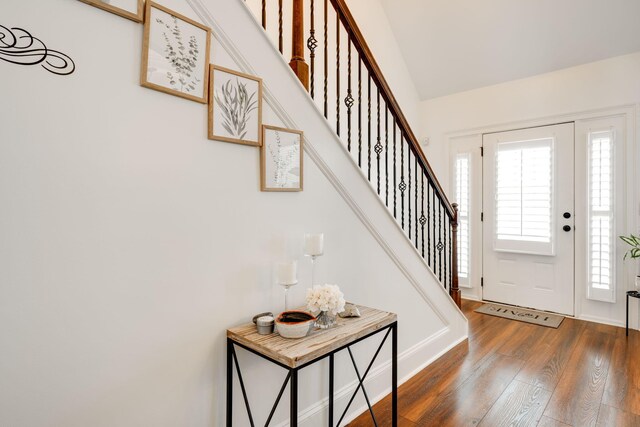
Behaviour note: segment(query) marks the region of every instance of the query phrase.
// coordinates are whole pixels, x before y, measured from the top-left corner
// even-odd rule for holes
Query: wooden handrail
[[[454,210],[446,195],[443,190],[441,185],[429,163],[415,135],[412,130],[380,68],[344,0],[330,0],[345,28],[350,35],[352,39],[354,46],[360,54],[366,67],[379,88],[380,88],[381,94],[392,113],[396,118],[398,125],[410,144],[422,167],[431,181],[438,194],[439,198],[445,207],[450,218],[454,219]]]

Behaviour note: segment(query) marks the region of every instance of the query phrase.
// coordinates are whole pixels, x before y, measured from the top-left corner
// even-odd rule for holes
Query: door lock
[[[566,232],[572,231],[570,230],[572,229],[571,226],[567,225],[566,225],[562,227],[564,228],[562,229]]]
[[[569,212],[565,212],[563,215],[564,218],[567,219],[571,218],[571,214]]]

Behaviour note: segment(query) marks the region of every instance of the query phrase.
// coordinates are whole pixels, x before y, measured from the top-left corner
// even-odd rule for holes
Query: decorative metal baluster
[[[279,50],[282,55],[283,51],[283,2],[284,1],[280,0],[278,2],[278,10],[279,22],[278,26],[279,38]]]
[[[310,51],[310,94],[313,100],[315,97],[315,51],[318,45],[318,41],[315,37],[315,11],[314,0],[310,0],[310,36],[307,41],[307,46]]]
[[[371,181],[371,155],[372,151],[371,138],[371,76],[369,71],[368,74],[368,132],[367,136],[368,140],[368,173],[367,171],[368,180]]]
[[[347,115],[348,119],[347,128],[347,146],[349,153],[351,150],[351,143],[352,121],[352,107],[354,103],[354,99],[352,95],[352,83],[351,60],[351,46],[352,42],[351,40],[351,36],[349,33],[348,40],[348,83],[347,96],[344,101],[347,108]]]
[[[425,234],[424,230],[426,222],[426,219],[424,215],[424,170],[422,170],[421,177],[421,204],[420,202],[421,210],[421,215],[419,220],[421,227],[421,252],[423,259],[425,256]]]
[[[266,0],[262,0],[262,14],[261,18],[262,21],[262,25],[265,30],[267,29],[267,23],[266,4]]]
[[[436,212],[436,194],[435,187],[433,182],[431,182],[432,194],[432,234],[433,240],[432,238],[433,250],[433,260],[432,269],[435,275],[436,271],[437,247],[436,228],[437,217]]]
[[[397,200],[397,173],[396,175],[397,166],[396,155],[397,157],[396,142],[397,138],[396,119],[394,115],[393,120],[393,163],[392,161],[393,167],[393,212],[394,218],[397,218],[396,210]]]
[[[440,281],[442,282],[442,253],[443,249],[442,236],[442,202],[443,201],[439,200],[438,209],[438,249],[438,276]]]
[[[412,184],[411,161],[411,155],[412,151],[408,141],[407,142],[407,158],[408,180],[408,196],[407,200],[408,210],[408,237],[411,243],[412,235],[412,209],[411,190]]]
[[[336,12],[336,132],[339,137],[340,135],[340,106],[341,102],[340,89],[340,75],[341,77],[340,68],[340,15]]]
[[[430,191],[432,191],[430,179],[428,177],[427,182],[427,217],[426,221],[427,231],[427,261],[429,266],[432,267],[431,254],[431,240],[430,236],[431,236],[430,230],[431,230],[430,226],[431,220],[431,202]]]
[[[389,110],[385,101],[385,148],[384,146],[385,152],[385,204],[388,208],[389,204],[389,182],[388,163],[389,165],[388,158],[388,146],[389,142],[388,131],[388,116]]]
[[[450,272],[451,272],[449,276],[449,289],[453,288],[452,287],[453,281],[453,275],[454,271],[453,264],[453,227],[451,221],[451,217],[449,220],[450,227],[449,225],[449,229],[448,227],[450,239],[449,240],[449,258]]]
[[[358,71],[358,164],[360,168],[362,165],[362,78],[361,74],[362,68],[362,60],[359,54]]]
[[[380,156],[383,149],[381,142],[380,114],[380,91],[378,87],[377,92],[377,142],[374,149],[376,154],[377,164],[377,192],[380,196]]]
[[[324,114],[325,118],[328,118],[328,0],[324,0]]]
[[[419,248],[418,243],[418,224],[419,222],[418,213],[418,165],[417,156],[414,155],[414,209],[415,215],[414,213],[415,225],[414,223],[415,228],[414,237],[416,250]]]
[[[400,183],[398,187],[401,193],[401,224],[403,231],[405,227],[404,210],[405,205],[404,202],[404,193],[407,187],[406,183],[404,179],[404,136],[401,132],[401,139],[400,143],[401,149],[401,163],[400,167],[401,173],[401,178]]]
[[[445,227],[443,234],[443,248],[447,250],[447,236],[449,227],[448,226],[448,216],[445,211],[444,223]],[[443,282],[446,288],[447,282],[447,251],[445,251],[444,254],[444,260],[443,265],[444,271],[443,278]]]

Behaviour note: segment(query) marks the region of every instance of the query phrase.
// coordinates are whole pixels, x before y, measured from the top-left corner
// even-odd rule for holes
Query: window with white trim
[[[470,272],[470,220],[469,216],[470,206],[470,174],[471,158],[470,153],[457,153],[455,161],[455,199],[458,204],[458,270],[459,278],[464,279],[468,279]]]
[[[496,152],[495,227],[496,233],[494,242],[495,250],[500,251],[518,252],[542,255],[553,255],[553,184],[554,178],[553,157],[554,141],[552,137],[543,139],[498,143]]]
[[[613,292],[615,248],[614,239],[614,175],[613,170],[614,148],[614,135],[612,129],[607,131],[589,132],[588,137],[588,242],[588,260],[589,298],[604,301],[611,301]]]

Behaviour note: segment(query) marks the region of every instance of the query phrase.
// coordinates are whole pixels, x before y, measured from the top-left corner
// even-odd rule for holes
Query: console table
[[[626,294],[626,336],[628,336],[629,330],[629,298],[631,297],[640,299],[640,292],[636,291],[628,291]]]
[[[364,386],[364,380],[390,334],[392,343],[392,426],[397,427],[397,318],[396,314],[362,306],[357,306],[362,316],[358,318],[338,318],[335,326],[326,330],[314,330],[308,336],[298,339],[284,339],[276,333],[268,335],[259,335],[254,324],[249,323],[227,330],[227,357],[226,422],[229,427],[233,425],[233,387],[234,369],[237,374],[250,424],[255,425],[250,407],[249,400],[236,353],[237,346],[279,366],[288,371],[264,426],[268,426],[287,386],[290,386],[290,425],[294,427],[298,425],[298,371],[325,358],[329,357],[329,426],[340,425],[356,395],[361,389],[368,405],[371,416],[375,419],[370,400]],[[354,393],[337,423],[334,425],[334,355],[345,348],[348,352],[358,379],[358,384]],[[384,333],[384,337],[367,367],[361,375],[354,358],[350,346],[379,333]]]

